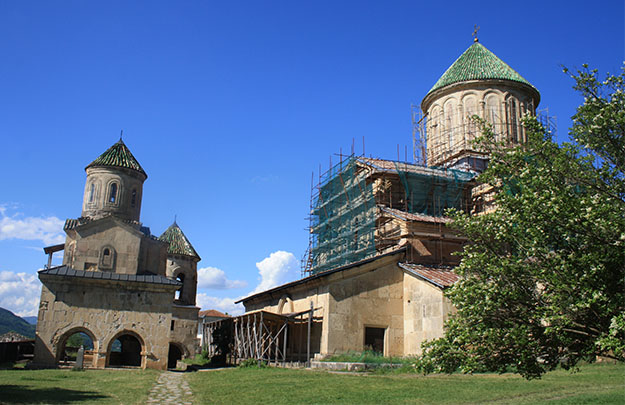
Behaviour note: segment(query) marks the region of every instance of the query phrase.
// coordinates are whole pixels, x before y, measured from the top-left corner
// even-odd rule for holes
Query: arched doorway
[[[183,355],[183,351],[178,345],[174,343],[170,343],[169,346],[168,359],[168,363],[167,368],[176,368],[177,361],[182,359]]]
[[[108,366],[127,367],[142,367],[142,354],[141,356],[143,345],[141,339],[133,333],[127,332],[123,332],[113,339],[109,345],[107,362]]]
[[[84,351],[83,363],[83,367],[92,367],[93,365],[95,343],[93,334],[88,330],[81,328],[75,328],[65,333],[59,341],[57,348],[57,361],[59,365],[72,367],[76,365],[76,361],[80,347],[82,346]]]

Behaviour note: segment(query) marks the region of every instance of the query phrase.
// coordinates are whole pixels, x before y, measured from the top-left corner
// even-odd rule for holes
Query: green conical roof
[[[130,151],[121,139],[108,149],[101,155],[88,165],[87,168],[92,167],[121,167],[131,169],[141,173],[147,177],[147,175]]]
[[[158,239],[169,243],[168,254],[184,255],[194,257],[199,260],[200,258],[190,242],[179,227],[175,221]]]
[[[525,84],[535,89],[527,80],[480,43],[476,41],[455,61],[439,79],[430,90],[428,94],[434,91],[452,84],[465,81],[493,79],[498,80],[507,80]]]

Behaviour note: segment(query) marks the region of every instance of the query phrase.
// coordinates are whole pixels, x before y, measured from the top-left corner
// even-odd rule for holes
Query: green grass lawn
[[[625,365],[594,364],[585,366],[577,373],[561,370],[549,373],[540,380],[527,381],[517,376],[509,374],[457,375],[436,375],[424,376],[413,374],[398,374],[376,375],[369,374],[353,375],[314,371],[267,368],[263,369],[243,368],[192,373],[187,375],[197,403],[224,404],[331,404],[335,403],[360,404],[481,404],[485,403],[502,404],[625,404]]]
[[[49,370],[33,370],[14,369],[10,370],[0,370],[0,404],[71,404],[84,403],[107,404],[144,404],[150,389],[156,380],[159,372],[150,370],[95,370],[77,371],[53,369]]]

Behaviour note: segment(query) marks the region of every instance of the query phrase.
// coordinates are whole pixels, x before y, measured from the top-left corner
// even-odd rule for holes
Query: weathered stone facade
[[[92,367],[124,366],[161,369],[172,367],[182,357],[192,356],[200,350],[197,335],[199,309],[194,305],[197,280],[197,264],[199,257],[175,222],[160,238],[154,237],[140,222],[142,187],[147,175],[121,140],[86,167],[87,176],[81,218],[67,220],[64,228],[67,234],[62,266],[45,269],[38,273],[43,285],[36,333],[35,364],[52,366],[64,363],[67,358],[66,344],[72,335],[79,333],[87,335],[94,347],[87,351],[85,366]]]

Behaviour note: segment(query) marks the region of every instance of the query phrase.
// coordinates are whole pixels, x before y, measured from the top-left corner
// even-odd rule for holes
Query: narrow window
[[[171,322],[170,330],[173,331],[175,326],[175,322],[173,319]]]
[[[116,183],[112,183],[110,187],[109,200],[110,203],[114,203],[116,202],[117,194],[117,185]]]
[[[513,142],[518,143],[518,126],[516,102],[512,99],[510,104],[511,126],[511,137]]]
[[[137,192],[136,189],[134,189],[132,190],[131,199],[131,207],[133,207],[134,208],[136,204],[136,196]]]
[[[177,300],[181,300],[182,298],[182,292],[184,288],[184,283],[185,275],[182,273],[177,276],[177,280],[183,284],[180,288],[180,289],[176,291],[175,299]]]
[[[95,184],[93,183],[92,182],[90,186],[89,197],[89,202],[92,203],[94,199],[95,188]]]

